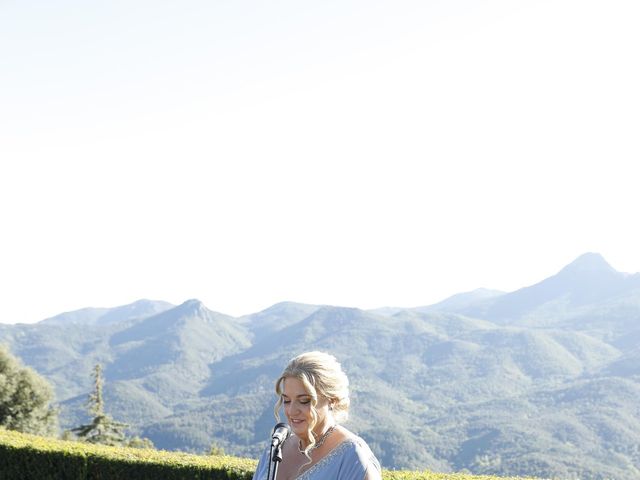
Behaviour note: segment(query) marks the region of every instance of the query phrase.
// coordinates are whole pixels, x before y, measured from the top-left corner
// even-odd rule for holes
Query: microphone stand
[[[282,444],[285,442],[279,442],[274,446],[272,442],[270,453],[270,462],[268,472],[267,480],[277,480],[277,472],[279,464],[283,460],[282,453]]]
[[[284,443],[291,434],[291,427],[285,423],[280,423],[275,426],[272,434],[270,451],[269,454],[270,460],[268,470],[267,480],[276,480],[278,467],[283,458],[282,451],[282,447]]]

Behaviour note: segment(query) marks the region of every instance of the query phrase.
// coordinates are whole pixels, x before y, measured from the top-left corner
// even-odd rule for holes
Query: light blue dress
[[[359,436],[345,440],[338,445],[322,459],[298,476],[295,480],[363,480],[368,469],[375,469],[380,473],[380,464],[365,442]],[[256,471],[253,476],[253,480],[266,480],[269,466],[269,449],[268,447],[261,457]]]

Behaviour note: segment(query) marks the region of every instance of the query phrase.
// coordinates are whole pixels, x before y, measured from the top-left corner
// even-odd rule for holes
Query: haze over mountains
[[[387,468],[429,468],[442,471],[467,469],[475,473],[532,475],[565,478],[640,479],[640,275],[615,272],[599,254],[584,254],[556,274],[532,286],[508,293],[484,290],[458,294],[435,305],[409,309],[389,308],[367,311],[352,308],[282,303],[257,313],[238,318],[211,311],[197,299],[175,306],[164,302],[144,300],[111,309],[87,309],[66,313],[29,325],[0,325],[0,341],[54,384],[60,404],[63,427],[70,428],[85,420],[84,404],[91,387],[91,368],[98,362],[105,367],[107,409],[118,419],[130,423],[134,432],[151,438],[159,448],[205,451],[214,441],[229,453],[257,457],[273,425],[273,382],[291,356],[312,349],[329,350],[341,360],[352,384],[351,428],[364,436]]]

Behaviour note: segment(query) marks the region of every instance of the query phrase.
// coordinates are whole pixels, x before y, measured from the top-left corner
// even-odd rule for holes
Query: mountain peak
[[[608,263],[600,253],[589,252],[580,256],[561,270],[560,274],[576,274],[599,273],[613,273],[617,271],[612,267]]]
[[[184,302],[177,307],[178,311],[184,314],[185,313],[198,314],[204,312],[208,310],[204,304],[200,300],[196,299],[189,299]]]
[[[203,305],[202,301],[198,300],[200,299],[192,298],[194,299],[189,299],[182,303],[182,305],[186,306],[188,305],[195,306],[199,306]]]

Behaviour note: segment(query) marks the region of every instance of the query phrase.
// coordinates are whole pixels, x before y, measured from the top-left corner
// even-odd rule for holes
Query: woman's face
[[[312,398],[306,390],[302,381],[297,378],[291,377],[286,377],[283,381],[283,391],[282,396],[284,411],[293,432],[300,438],[307,438],[308,430],[312,420],[311,413],[311,402]],[[329,408],[329,403],[327,399],[323,397],[319,397],[316,409],[318,416],[317,422],[313,429],[316,434],[323,432],[328,419],[330,415]]]

